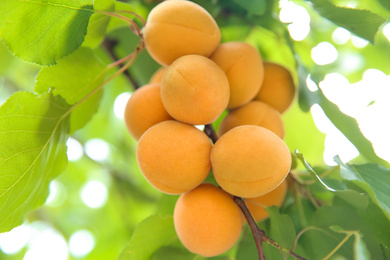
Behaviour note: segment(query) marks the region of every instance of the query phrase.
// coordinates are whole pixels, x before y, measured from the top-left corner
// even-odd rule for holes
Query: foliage
[[[7,232],[22,224],[29,225],[38,221],[47,222],[68,241],[74,232],[81,229],[89,230],[95,236],[95,246],[84,259],[205,259],[187,251],[178,241],[172,222],[172,211],[178,196],[160,195],[143,178],[136,163],[135,154],[136,143],[128,134],[122,120],[114,112],[116,98],[121,94],[131,92],[139,85],[144,85],[158,67],[145,50],[139,53],[140,39],[130,29],[125,17],[142,28],[142,20],[135,13],[145,18],[157,1],[136,0],[129,3],[111,0],[60,0],[1,0],[0,5],[0,76],[2,83],[0,90],[0,219],[0,232]],[[390,181],[389,162],[377,155],[370,139],[366,137],[357,120],[331,101],[321,88],[321,83],[327,74],[339,72],[352,82],[358,82],[367,68],[375,68],[389,75],[390,44],[381,31],[390,13],[389,2],[382,0],[358,1],[330,0],[292,1],[297,5],[306,9],[311,18],[311,32],[304,40],[295,40],[290,36],[288,26],[277,18],[281,8],[276,0],[232,1],[195,1],[206,8],[215,18],[222,31],[222,41],[247,41],[260,51],[264,59],[282,64],[291,70],[298,85],[298,100],[283,117],[286,129],[286,140],[296,164],[289,177],[289,191],[282,208],[269,207],[270,218],[258,224],[266,234],[286,248],[293,248],[295,252],[308,259],[390,259]],[[335,166],[325,165],[323,158],[325,135],[316,128],[310,112],[313,105],[319,105],[329,120],[356,148],[360,155],[351,162],[345,162],[335,156]],[[257,253],[252,234],[246,226],[239,242],[232,250],[214,259],[257,259]],[[103,183],[108,190],[108,201],[99,208],[86,207],[79,194],[92,179]],[[312,60],[310,50],[322,41],[333,42],[339,53],[339,59],[331,64],[320,66]],[[332,32],[340,26],[371,43],[360,49],[349,42],[341,46],[332,41]],[[108,154],[104,159],[94,158],[88,149],[91,140],[101,140],[108,146]],[[292,259],[292,257],[268,244],[263,244],[267,259]],[[344,65],[342,55],[358,55],[363,62],[354,69]],[[79,143],[84,152],[81,158],[72,159],[69,138]],[[22,259],[26,248],[14,255],[0,251],[0,259]],[[59,186],[55,200],[47,200],[52,183]],[[118,76],[118,66],[129,62],[130,68]],[[311,78],[318,88],[314,91],[308,87],[307,78]],[[123,62],[111,63],[124,57]],[[219,120],[213,124],[218,127]]]

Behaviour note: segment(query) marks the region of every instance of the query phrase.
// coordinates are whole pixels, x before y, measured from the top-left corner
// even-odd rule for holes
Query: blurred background
[[[125,76],[120,76],[104,87],[104,96],[98,112],[84,128],[75,132],[68,140],[68,167],[58,178],[51,182],[49,195],[44,206],[37,210],[29,213],[24,224],[7,233],[0,234],[0,260],[22,259],[27,260],[115,259],[128,242],[137,223],[156,212],[172,212],[176,196],[163,195],[150,186],[141,175],[135,159],[136,143],[127,132],[123,119],[124,107],[134,88]],[[291,70],[299,87],[304,87],[313,92],[320,88],[328,100],[336,104],[343,113],[356,119],[362,132],[372,143],[377,155],[390,162],[390,122],[388,118],[390,110],[390,22],[381,27],[376,37],[375,45],[326,20],[317,13],[308,1],[294,0],[267,1],[272,7],[272,11],[266,14],[249,11],[237,1],[197,1],[208,10],[216,19],[221,29],[223,41],[246,41],[258,48],[264,59],[282,64]],[[313,166],[334,166],[333,157],[338,154],[343,161],[365,162],[358,150],[332,123],[319,105],[313,105],[305,113],[298,104],[298,91],[296,101],[283,118],[286,130],[286,142],[291,151],[298,149]],[[41,67],[20,61],[10,54],[4,45],[0,42],[0,105],[15,91],[33,91],[36,75]],[[110,21],[106,38],[117,43],[114,48],[116,55],[121,57],[132,52],[139,41],[122,22]],[[158,66],[144,50],[128,71],[139,85],[145,85]],[[390,11],[379,6],[376,1],[341,0],[332,2],[349,8],[368,9],[385,17],[390,17]],[[121,8],[134,11],[146,18],[149,11],[158,1],[135,1],[120,4]],[[102,44],[94,52],[108,65],[113,60]],[[306,74],[300,74],[302,64],[306,70]]]

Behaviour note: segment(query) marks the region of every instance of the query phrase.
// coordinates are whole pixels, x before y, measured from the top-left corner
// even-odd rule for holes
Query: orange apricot
[[[220,124],[218,131],[218,135],[221,136],[228,131],[233,128],[237,126],[244,125],[256,125],[261,126],[270,130],[283,139],[285,134],[283,122],[279,111],[263,102],[257,101],[252,101],[245,105],[230,111]]]
[[[164,107],[161,100],[161,92],[159,83],[155,83],[146,85],[136,90],[129,99],[126,105],[124,113],[124,120],[128,130],[131,135],[137,140],[138,140],[144,132],[152,126],[160,122],[173,119],[168,113]]]
[[[154,187],[162,192],[169,194],[180,194],[188,191],[196,187],[203,182],[209,173],[211,168],[210,159],[210,152],[212,145],[210,140],[205,133],[193,126],[172,120],[168,120],[157,124],[148,129],[141,137],[138,143],[136,154],[139,167],[146,180]]]
[[[166,66],[170,65],[173,61],[182,56],[190,54],[196,54],[205,56],[209,56],[213,52],[220,42],[220,31],[218,25],[210,14],[202,7],[194,2],[182,0],[171,0],[164,1],[153,8],[149,14],[144,30],[144,34],[145,46],[150,55],[160,64]]]
[[[281,113],[285,112],[293,102],[295,94],[295,88],[294,81],[290,72],[284,67],[280,65],[274,63],[268,62],[264,62],[264,80],[258,93],[255,98],[255,100],[262,101],[270,105],[275,108]]]
[[[155,71],[153,75],[151,77],[149,83],[161,83],[162,78],[166,70],[166,67],[160,67],[159,69]]]
[[[220,44],[210,57],[217,65],[219,65],[226,74],[228,78],[230,87],[230,100],[227,108],[232,109],[243,105],[251,101],[256,95],[259,92],[264,75],[262,59],[258,51],[250,44],[243,42],[229,42]]]
[[[196,55],[187,55],[179,58],[169,66],[164,74],[161,84],[161,96],[163,104],[169,114],[174,118],[179,121],[195,125],[201,125],[208,124],[216,120],[226,108],[229,98],[229,84],[225,73],[212,61],[204,56]]]
[[[243,217],[239,207],[235,203],[232,196],[224,191],[210,184],[204,183],[199,186],[195,189],[181,195],[175,206],[174,213],[174,223],[176,232],[183,245],[191,252],[207,257],[215,256],[223,253],[230,249],[236,242],[240,236],[243,224]]]
[[[226,191],[237,196],[247,198],[257,197],[265,194],[276,188],[285,178],[289,172],[291,165],[291,155],[287,146],[279,137],[269,130],[260,126],[244,125],[232,129],[220,137],[211,150],[211,163],[214,176],[218,184]]]
[[[269,217],[268,211],[263,207],[269,207],[274,205],[280,207],[284,201],[287,191],[288,185],[285,179],[279,186],[270,192],[258,197],[252,198],[245,198],[244,200],[252,216],[256,222],[261,221]]]

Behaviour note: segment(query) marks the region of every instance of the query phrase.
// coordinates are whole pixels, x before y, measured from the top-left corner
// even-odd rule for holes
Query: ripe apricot
[[[265,194],[276,188],[286,177],[291,167],[291,155],[287,146],[279,137],[269,130],[260,126],[244,125],[232,129],[220,137],[211,150],[211,162],[214,176],[218,184],[226,191],[237,196],[247,198],[257,197]]]
[[[187,55],[177,59],[171,66],[169,66],[164,74],[161,84],[161,96],[164,107],[172,117],[179,121],[195,125],[199,125],[208,124],[216,120],[226,108],[229,98],[229,84],[225,73],[212,61],[204,56],[196,55]]]
[[[229,111],[228,115],[224,118],[219,127],[218,131],[218,135],[221,136],[228,131],[233,128],[237,126],[244,125],[254,125],[261,126],[270,130],[283,139],[285,134],[283,122],[279,111],[263,102],[257,101],[252,101],[245,105],[235,109],[231,111]]]
[[[294,100],[295,92],[295,87],[293,79],[291,73],[284,67],[280,65],[274,63],[268,62],[264,62],[264,80],[260,89],[254,100],[262,101],[274,107],[281,113],[285,112]]]
[[[220,31],[218,26],[213,18],[204,8],[197,4],[190,1],[180,0],[164,1],[153,8],[148,17],[144,30],[144,34],[145,46],[150,55],[159,63],[166,66],[170,65],[173,61],[182,56],[190,54],[196,54],[205,56],[209,56],[213,52],[220,42]]]
[[[207,257],[215,256],[223,253],[230,249],[236,242],[241,234],[243,222],[243,217],[239,208],[235,203],[231,195],[211,184],[204,183],[195,189],[181,195],[175,206],[174,213],[174,223],[176,232],[183,245],[191,252]]]
[[[173,119],[168,113],[164,107],[161,100],[161,92],[159,83],[155,83],[146,85],[136,90],[132,95],[128,101],[125,108],[124,115],[124,120],[128,130],[131,135],[137,140],[138,140],[145,131],[152,126],[160,122]]]
[[[220,44],[210,57],[217,65],[219,65],[226,74],[228,78],[230,87],[230,100],[227,108],[232,109],[243,105],[251,101],[256,95],[259,92],[264,75],[263,69],[263,65],[261,57],[257,50],[250,44],[242,42],[229,42]]]
[[[166,67],[160,67],[159,69],[155,71],[155,72],[151,77],[149,83],[161,83],[162,78],[166,70]]]
[[[287,191],[288,185],[285,179],[279,186],[270,192],[258,197],[252,198],[248,198],[244,199],[245,202],[252,216],[256,222],[266,219],[269,215],[268,211],[263,206],[269,207],[273,205],[280,207],[284,201]]]
[[[147,181],[154,187],[162,192],[169,194],[180,194],[196,187],[203,182],[209,173],[211,168],[210,159],[211,142],[207,135],[193,126],[172,120],[168,120],[157,124],[148,129],[141,137],[138,143],[136,155],[139,167]]]

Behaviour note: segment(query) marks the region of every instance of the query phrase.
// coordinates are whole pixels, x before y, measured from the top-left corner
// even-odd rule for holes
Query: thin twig
[[[116,40],[112,40],[112,39],[107,38],[103,41],[103,45],[107,51],[110,55],[113,60],[119,60],[119,58],[114,51],[114,49],[118,42]],[[126,70],[122,72],[130,82],[133,85],[134,89],[138,89],[140,87],[139,85],[134,79],[128,70]]]

